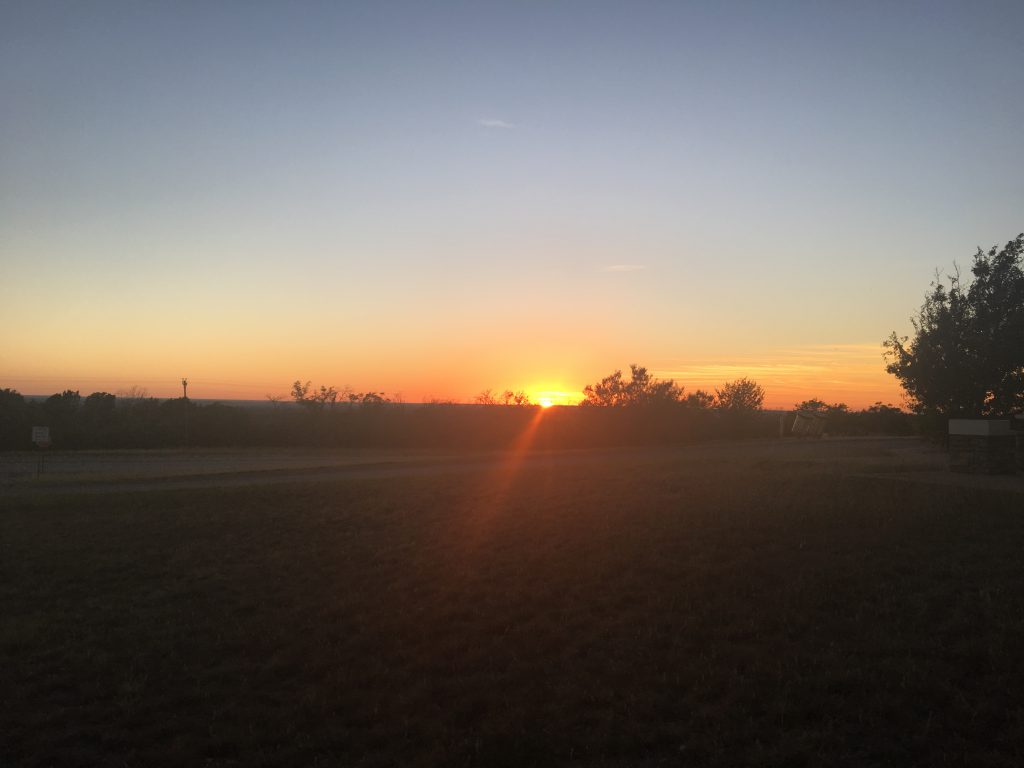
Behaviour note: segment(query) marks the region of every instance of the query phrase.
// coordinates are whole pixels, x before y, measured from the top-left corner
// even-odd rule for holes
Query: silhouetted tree
[[[347,396],[350,403],[362,405],[384,405],[390,403],[391,399],[386,396],[384,392],[367,392],[363,393],[349,392]]]
[[[588,385],[583,389],[584,397],[580,405],[585,406],[616,407],[670,403],[678,403],[683,396],[683,389],[675,384],[673,380],[660,380],[653,377],[645,367],[630,364],[630,379],[624,379],[621,370],[617,370],[597,383]]]
[[[806,411],[828,415],[832,414],[849,413],[849,407],[844,403],[839,403],[829,404],[817,398],[812,398],[794,405],[794,410],[802,411]]]
[[[83,435],[81,436],[82,442],[90,447],[112,447],[115,442],[115,437],[119,421],[116,409],[116,399],[115,395],[103,392],[95,392],[83,399],[79,414],[79,420]]]
[[[326,405],[335,406],[339,393],[335,386],[328,387],[321,385],[318,391],[312,389],[310,381],[303,382],[296,380],[292,386],[291,395],[294,401],[312,411],[322,410]]]
[[[715,396],[712,394],[700,389],[686,395],[682,402],[689,408],[700,410],[705,410],[713,408],[715,404]]]
[[[115,416],[116,402],[115,395],[103,392],[94,392],[84,399],[81,406],[81,418],[86,427],[93,430],[108,426]]]
[[[916,412],[934,416],[1006,414],[1024,407],[1024,233],[1000,248],[993,247],[986,253],[979,248],[973,258],[971,284],[965,287],[957,270],[948,277],[949,287],[937,275],[916,317],[911,319],[914,329],[913,340],[893,334],[884,342],[887,372],[896,376]]]
[[[82,411],[95,416],[112,414],[116,406],[116,396],[112,394],[104,392],[94,392],[85,398],[82,404]]]
[[[490,388],[489,388],[482,391],[474,397],[474,403],[482,405],[498,405],[498,399]]]
[[[884,404],[879,401],[858,414],[866,423],[867,431],[876,433],[893,434],[910,434],[912,430],[911,416],[898,407],[891,404]]]
[[[515,391],[508,389],[504,390],[500,395],[495,394],[491,389],[486,389],[474,397],[474,402],[478,404],[485,405],[520,406],[531,406],[532,402],[528,394],[522,391]]]
[[[329,387],[322,385],[315,391],[309,381],[303,382],[297,380],[292,384],[291,395],[293,401],[312,411],[321,411],[326,406],[334,407],[339,401],[348,405],[383,405],[392,402],[382,391],[372,391],[361,393],[353,391],[347,386],[340,391],[333,386]],[[274,397],[267,395],[268,400],[277,401]]]
[[[311,382],[307,381],[303,383],[297,379],[292,385],[291,396],[296,403],[304,403],[307,399],[311,386]]]
[[[523,391],[518,391],[506,390],[501,395],[500,404],[507,406],[528,406],[532,404],[530,397]]]
[[[157,415],[157,421],[159,434],[162,440],[171,445],[186,445],[189,441],[190,422],[195,420],[194,414],[200,410],[197,404],[185,397],[168,399],[160,402]]]
[[[80,394],[77,390],[66,390],[60,393],[52,395],[44,401],[42,410],[45,415],[41,421],[42,425],[49,426],[54,445],[60,447],[78,447],[79,429],[78,416],[82,401]]]
[[[744,413],[757,411],[761,409],[765,394],[763,389],[754,381],[745,377],[734,381],[723,384],[721,389],[716,389],[716,407],[721,410],[736,413]]]
[[[13,389],[3,388],[0,392],[0,449],[12,449],[26,447],[29,441],[30,428],[28,404],[20,393]]]
[[[51,396],[44,402],[44,407],[48,413],[69,417],[73,416],[78,410],[81,405],[82,399],[78,390],[66,390],[62,392]]]
[[[322,407],[326,405],[333,407],[336,403],[339,394],[336,388],[332,386],[328,387],[321,385],[318,392],[311,398]]]

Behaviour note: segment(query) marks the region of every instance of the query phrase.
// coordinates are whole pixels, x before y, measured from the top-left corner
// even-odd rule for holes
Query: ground
[[[1024,740],[1024,571],[1024,478],[949,478],[941,453],[912,439],[729,443],[682,448],[454,456],[242,452],[53,455],[41,481],[8,468],[0,512],[0,765],[766,765],[1020,765]]]

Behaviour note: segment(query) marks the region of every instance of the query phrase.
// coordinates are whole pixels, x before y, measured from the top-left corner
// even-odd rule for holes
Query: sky
[[[398,394],[407,401],[471,398],[483,389],[517,389],[571,403],[586,384],[635,362],[692,390],[747,376],[765,386],[767,406],[784,408],[810,396],[860,407],[878,401],[900,403],[897,382],[885,373],[881,343],[893,330],[904,335],[937,268],[968,267],[975,248],[1003,244],[1024,229],[1024,3],[624,2],[466,3],[42,2],[0,4],[0,385],[31,394],[144,388],[155,396],[176,396],[186,375],[191,397],[237,399],[287,393],[293,380]]]

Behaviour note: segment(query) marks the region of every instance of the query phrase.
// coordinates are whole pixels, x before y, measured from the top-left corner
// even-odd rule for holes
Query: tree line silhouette
[[[718,438],[767,437],[779,435],[779,414],[763,411],[764,389],[747,377],[723,385],[712,393],[701,390],[687,392],[673,381],[657,379],[643,366],[631,365],[627,377],[619,370],[586,387],[580,407],[555,407],[543,411],[524,392],[484,390],[470,406],[442,401],[413,405],[393,401],[381,392],[360,392],[296,380],[292,386],[290,404],[271,396],[271,404],[260,408],[216,403],[202,404],[185,397],[159,400],[136,388],[118,395],[98,391],[85,397],[70,389],[42,400],[27,399],[13,389],[0,389],[0,449],[28,449],[32,426],[49,426],[55,448],[255,447],[422,448],[483,449],[507,447],[528,431],[532,446],[543,448],[576,448],[601,446],[682,443]],[[826,406],[816,399],[796,406],[814,409],[819,402],[831,417],[829,431],[835,434],[908,433],[913,430],[913,418],[894,407],[879,404],[859,413],[850,412],[845,405]]]
[[[646,368],[633,364],[630,368],[630,377],[626,380],[619,369],[594,384],[588,385],[583,390],[584,398],[580,404],[586,407],[611,407],[663,405],[673,404],[696,410],[715,408],[728,411],[756,411],[762,408],[765,392],[757,383],[745,378],[725,384],[713,394],[700,389],[688,394],[673,380],[659,380],[652,376]]]

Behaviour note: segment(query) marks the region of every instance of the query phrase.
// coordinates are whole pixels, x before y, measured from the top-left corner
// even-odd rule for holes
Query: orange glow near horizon
[[[422,375],[411,363],[403,368],[397,358],[354,359],[344,372],[318,361],[330,359],[326,350],[308,349],[301,355],[280,359],[237,344],[247,362],[227,367],[222,359],[206,355],[190,358],[175,354],[167,365],[144,356],[130,360],[101,356],[87,364],[49,365],[12,366],[13,360],[0,361],[0,387],[10,387],[29,395],[48,395],[68,389],[79,390],[83,396],[96,391],[117,393],[137,386],[155,398],[180,397],[182,375],[190,378],[189,396],[201,400],[264,400],[268,395],[287,400],[291,382],[298,378],[341,389],[347,385],[356,391],[383,391],[388,397],[411,403],[438,399],[469,402],[490,383],[494,391],[525,391],[534,403],[564,406],[579,404],[585,384],[598,381],[616,369],[628,370],[629,362],[644,363],[657,378],[672,379],[689,393],[699,389],[712,393],[725,382],[747,376],[766,389],[765,408],[785,410],[808,398],[845,403],[856,411],[878,401],[899,405],[904,402],[896,380],[885,372],[880,346],[872,344],[810,345],[733,356],[694,356],[678,360],[648,361],[641,355],[624,358],[617,352],[611,363],[602,363],[593,352],[585,358],[558,363],[557,376],[527,379],[516,374],[518,368],[556,368],[547,355],[532,357],[523,353],[507,361],[442,359],[431,366],[423,359]],[[273,367],[247,361],[275,361]],[[359,369],[363,375],[348,377]]]
[[[551,389],[531,389],[527,391],[532,401],[546,408],[556,405],[577,405],[582,398],[582,392]]]
[[[697,389],[712,392],[724,382],[746,377],[757,381],[766,391],[764,408],[776,410],[788,410],[801,401],[816,398],[832,403],[844,403],[854,410],[862,409],[879,402],[901,405],[904,398],[896,379],[885,372],[880,344],[841,344],[837,345],[809,345],[773,351],[767,354],[738,356],[729,359],[715,358],[652,371],[658,378],[671,378],[691,392]]]

